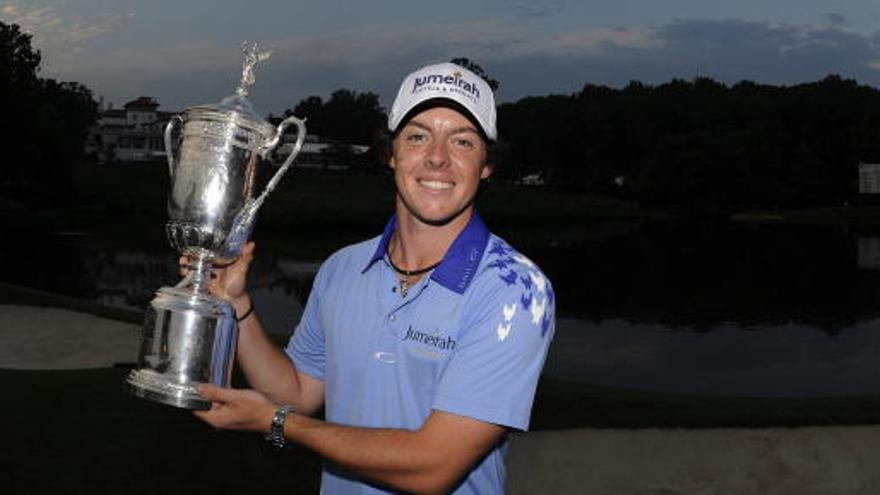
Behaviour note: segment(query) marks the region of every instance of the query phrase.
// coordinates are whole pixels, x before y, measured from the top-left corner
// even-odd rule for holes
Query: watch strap
[[[282,449],[288,444],[284,434],[284,426],[287,416],[296,410],[293,406],[285,404],[278,407],[273,416],[269,432],[265,439],[277,449]]]

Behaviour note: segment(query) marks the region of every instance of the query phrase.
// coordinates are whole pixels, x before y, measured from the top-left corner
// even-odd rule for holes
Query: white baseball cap
[[[496,118],[496,107],[492,89],[482,78],[471,71],[453,63],[441,63],[423,67],[408,75],[403,81],[389,113],[388,124],[389,131],[394,132],[411,110],[428,100],[441,99],[451,100],[464,108],[479,125],[487,138],[493,141],[497,139]]]

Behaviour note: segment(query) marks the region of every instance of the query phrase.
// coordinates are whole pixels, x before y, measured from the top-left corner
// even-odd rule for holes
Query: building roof
[[[126,110],[142,110],[155,111],[159,106],[158,102],[152,97],[145,96],[141,96],[136,99],[128,102],[123,105]]]

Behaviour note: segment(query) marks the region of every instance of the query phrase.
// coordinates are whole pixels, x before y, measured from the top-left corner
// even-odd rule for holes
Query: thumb
[[[249,262],[253,257],[254,252],[256,247],[254,241],[247,241],[242,248],[242,252],[241,257]]]

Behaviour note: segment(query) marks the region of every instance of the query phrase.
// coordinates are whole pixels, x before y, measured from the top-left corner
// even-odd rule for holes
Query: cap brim
[[[489,138],[487,133],[474,114],[463,105],[457,101],[446,97],[433,97],[417,104],[403,115],[392,132],[395,137],[411,119],[418,114],[429,109],[439,107],[444,108],[448,108],[457,112],[468,119],[480,136],[487,142],[494,141]]]

